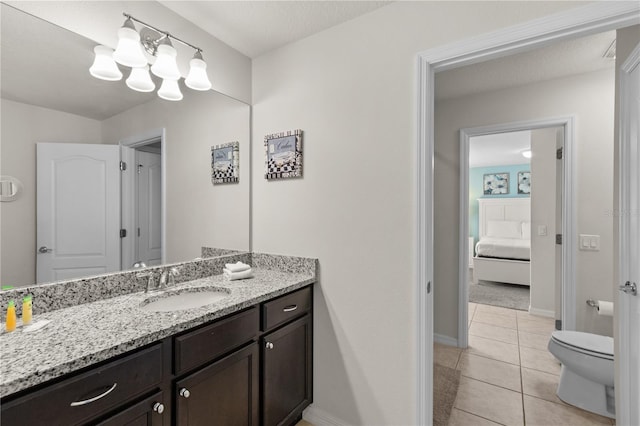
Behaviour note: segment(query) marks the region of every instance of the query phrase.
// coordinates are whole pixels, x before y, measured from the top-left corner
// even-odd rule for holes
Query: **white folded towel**
[[[235,280],[251,278],[253,277],[253,272],[251,268],[247,270],[239,272],[233,272],[226,268],[224,268],[223,273],[225,278],[229,280]]]
[[[251,266],[242,262],[238,261],[238,262],[234,264],[230,264],[230,263],[225,264],[226,269],[230,271],[231,272],[240,272],[245,271],[251,269]]]

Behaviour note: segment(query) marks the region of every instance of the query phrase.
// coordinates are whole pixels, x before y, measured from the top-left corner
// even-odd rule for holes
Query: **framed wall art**
[[[212,184],[238,183],[239,179],[239,142],[235,141],[229,143],[213,146],[211,150]]]
[[[484,195],[498,195],[509,194],[509,173],[508,172],[504,173],[492,173],[483,175],[483,191]]]
[[[265,160],[265,179],[270,180],[288,178],[302,177],[302,130],[298,129],[289,131],[267,135],[264,138]]]
[[[518,194],[531,194],[531,171],[522,171],[518,173],[518,188],[517,190]]]

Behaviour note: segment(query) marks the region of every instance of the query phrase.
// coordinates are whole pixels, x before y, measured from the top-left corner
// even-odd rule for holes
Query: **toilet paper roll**
[[[598,300],[598,305],[597,312],[598,310],[598,315],[605,316],[613,316],[614,311],[613,302],[603,301]]]

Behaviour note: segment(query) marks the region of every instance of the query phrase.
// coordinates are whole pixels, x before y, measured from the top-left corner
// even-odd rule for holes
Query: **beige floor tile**
[[[517,345],[501,342],[472,335],[469,335],[469,347],[466,351],[472,354],[482,356],[496,360],[518,365],[520,364],[520,359]]]
[[[563,404],[565,403],[561,399],[557,397],[556,393],[559,380],[559,376],[552,374],[531,369],[526,368],[522,368],[522,380],[523,392],[528,395],[537,397],[552,402]]]
[[[520,353],[521,363],[523,367],[558,375],[560,374],[560,363],[550,352],[524,347],[520,347]]]
[[[527,426],[549,426],[553,425],[572,426],[605,425],[611,425],[610,419],[590,413],[572,406],[559,404],[547,401],[524,394],[525,417]]]
[[[472,414],[506,425],[523,425],[523,415],[521,394],[513,391],[461,376],[460,384],[454,407]]]
[[[535,321],[553,325],[555,324],[555,319],[553,318],[536,315],[530,314],[529,312],[525,311],[517,310],[516,312],[517,318],[522,320],[529,321]]]
[[[442,344],[434,343],[434,362],[443,366],[455,369],[457,365],[462,349],[456,347],[443,345]]]
[[[498,315],[506,316],[510,318],[516,318],[516,310],[512,309],[490,305],[478,304],[476,311],[479,312],[488,313]]]
[[[449,420],[448,426],[468,426],[472,425],[477,426],[495,426],[499,424],[483,418],[474,415],[458,409],[454,408],[451,413]]]
[[[547,350],[549,341],[550,339],[550,335],[542,334],[538,334],[528,333],[523,331],[519,331],[518,334],[519,342],[520,346],[532,348],[540,350]]]
[[[512,318],[508,316],[499,314],[484,312],[480,310],[481,305],[479,305],[474,315],[473,322],[480,322],[484,323],[512,329],[517,329],[517,325],[515,316]]]
[[[300,420],[295,426],[313,426],[312,424],[304,420]]]
[[[469,334],[490,339],[513,344],[518,344],[518,334],[516,330],[508,328],[473,321],[469,329]]]
[[[458,368],[464,376],[516,391],[521,392],[521,384],[520,371],[519,366],[471,354],[467,352],[463,352],[458,363]]]
[[[535,334],[541,334],[546,335],[550,337],[555,328],[553,320],[548,318],[538,319],[522,318],[518,318],[517,323],[517,327],[519,331],[522,331]],[[551,321],[544,321],[549,320]]]

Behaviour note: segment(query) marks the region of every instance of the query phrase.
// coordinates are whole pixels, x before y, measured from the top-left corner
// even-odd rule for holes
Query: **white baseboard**
[[[347,423],[331,415],[325,411],[320,409],[316,407],[312,404],[304,410],[303,415],[304,420],[310,423],[314,426],[346,426]]]
[[[449,336],[443,335],[436,333],[434,333],[434,342],[437,343],[445,345],[450,346],[458,347],[458,340]]]
[[[528,312],[533,315],[541,316],[545,317],[554,318],[555,320],[555,311],[540,309],[529,306],[529,308]]]

